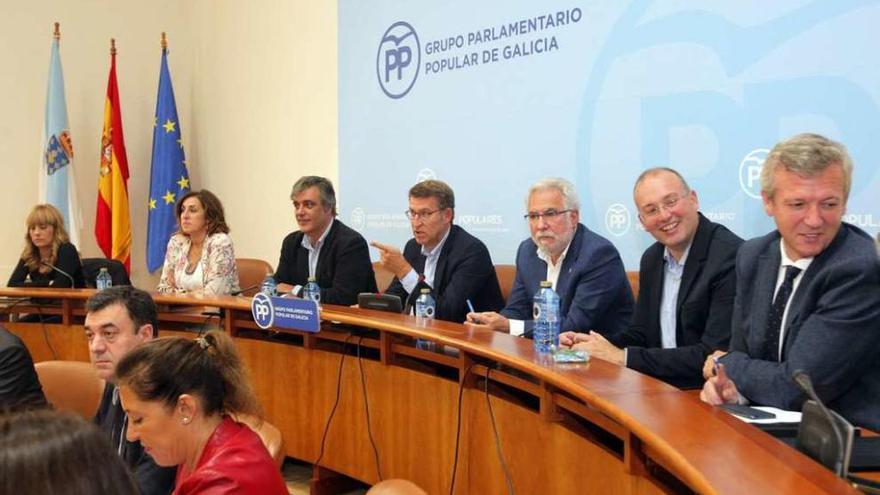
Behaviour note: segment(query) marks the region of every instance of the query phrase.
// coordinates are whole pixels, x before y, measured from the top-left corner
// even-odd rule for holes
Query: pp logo
[[[739,173],[739,177],[741,188],[747,195],[757,199],[761,199],[760,190],[760,174],[765,160],[770,151],[769,149],[760,148],[752,151],[741,161]]]
[[[389,97],[395,99],[401,98],[409,92],[417,78],[420,62],[420,46],[417,34],[411,25],[402,21],[398,21],[390,26],[383,35],[378,49],[376,65],[379,84],[385,94]]]
[[[434,307],[429,306],[424,309],[424,316],[428,318],[434,318],[435,312],[435,311]]]
[[[268,329],[272,327],[274,322],[274,307],[270,297],[262,293],[258,293],[253,297],[251,305],[252,315],[256,324],[262,329]]]
[[[628,232],[631,221],[629,210],[622,204],[616,203],[609,206],[605,216],[605,222],[607,231],[614,236],[622,236]]]
[[[538,304],[533,304],[533,320],[538,320],[539,316],[540,318],[541,312],[540,305]]]
[[[433,180],[437,179],[437,175],[432,169],[428,168],[423,168],[417,173],[416,184],[428,180]]]
[[[357,207],[352,210],[350,219],[351,225],[355,230],[361,231],[365,227],[366,221],[366,216],[364,211],[361,207]]]

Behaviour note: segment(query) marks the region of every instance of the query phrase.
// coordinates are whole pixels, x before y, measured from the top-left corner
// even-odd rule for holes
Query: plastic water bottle
[[[321,290],[319,286],[316,281],[316,277],[309,277],[308,281],[306,285],[303,289],[302,294],[303,299],[315,301],[320,307],[321,295]]]
[[[431,295],[431,290],[428,288],[422,288],[420,294],[415,303],[415,314],[420,325],[426,325],[433,321],[435,316],[436,306],[435,300]],[[435,342],[425,339],[416,339],[416,347],[422,349],[431,351],[435,350]]]
[[[112,278],[108,271],[107,267],[102,267],[96,277],[95,283],[98,290],[103,290],[107,288],[112,287]]]
[[[268,274],[264,279],[261,284],[260,288],[260,292],[270,297],[273,297],[277,295],[277,283],[274,277],[274,274]]]
[[[559,313],[560,301],[559,297],[553,289],[551,281],[543,281],[540,285],[540,289],[533,298],[533,341],[535,351],[543,354],[556,352],[559,342],[559,332],[560,328]]]

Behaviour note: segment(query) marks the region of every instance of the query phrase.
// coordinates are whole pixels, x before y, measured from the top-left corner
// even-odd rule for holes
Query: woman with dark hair
[[[159,466],[178,466],[174,494],[183,495],[204,493],[221,494],[258,493],[262,495],[287,495],[287,489],[276,466],[261,440],[247,425],[235,421],[229,415],[249,415],[260,417],[261,412],[231,338],[221,331],[211,331],[194,340],[177,337],[159,339],[142,345],[127,354],[116,366],[116,381],[120,391],[121,403],[129,418],[127,437],[132,442],[138,440]]]
[[[7,284],[11,287],[20,287],[29,285],[54,287],[58,288],[85,287],[84,278],[80,259],[76,248],[69,240],[69,236],[65,229],[63,217],[58,209],[48,204],[41,204],[34,207],[26,219],[27,231],[25,238],[25,245],[20,259]]]
[[[72,414],[45,410],[26,412],[0,417],[0,493],[8,494],[17,493],[32,495],[97,495],[136,494],[137,490],[131,477],[121,458],[114,452],[106,436],[95,426]]]
[[[208,190],[190,192],[181,198],[177,205],[179,231],[170,238],[167,247],[165,260],[160,281],[157,290],[161,293],[189,293],[209,295],[223,295],[239,290],[238,274],[232,241],[228,234],[230,230],[225,221],[223,208],[219,199]]]

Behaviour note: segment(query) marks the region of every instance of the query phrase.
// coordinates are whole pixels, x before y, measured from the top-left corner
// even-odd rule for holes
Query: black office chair
[[[129,277],[122,262],[113,259],[99,258],[85,258],[81,260],[85,282],[88,288],[96,288],[96,278],[99,273],[101,268],[107,268],[112,280],[113,286],[119,286],[132,285]]]

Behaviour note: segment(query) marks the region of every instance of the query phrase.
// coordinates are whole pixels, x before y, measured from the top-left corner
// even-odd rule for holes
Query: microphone
[[[260,287],[261,285],[262,284],[258,283],[241,289],[237,291],[234,291],[230,292],[231,297],[232,296],[237,296],[242,294],[253,289]]]
[[[423,274],[419,274],[418,281],[413,290],[406,299],[405,304],[403,310],[403,314],[411,314],[413,308],[416,300],[420,294],[420,288],[425,287],[430,288],[425,281],[425,277]]]
[[[68,273],[54,265],[45,261],[42,261],[39,263],[48,267],[54,271],[61,274],[67,278],[70,282],[70,288],[75,288],[75,283],[73,277]]]
[[[815,392],[811,379],[805,370],[794,370],[792,375],[792,379],[799,387],[803,391],[809,396],[812,401],[816,403],[824,416],[827,420],[834,434],[838,448],[835,456],[834,465],[834,471],[839,477],[845,477],[844,466],[846,447],[844,443],[844,439],[837,420],[827,408]]]

